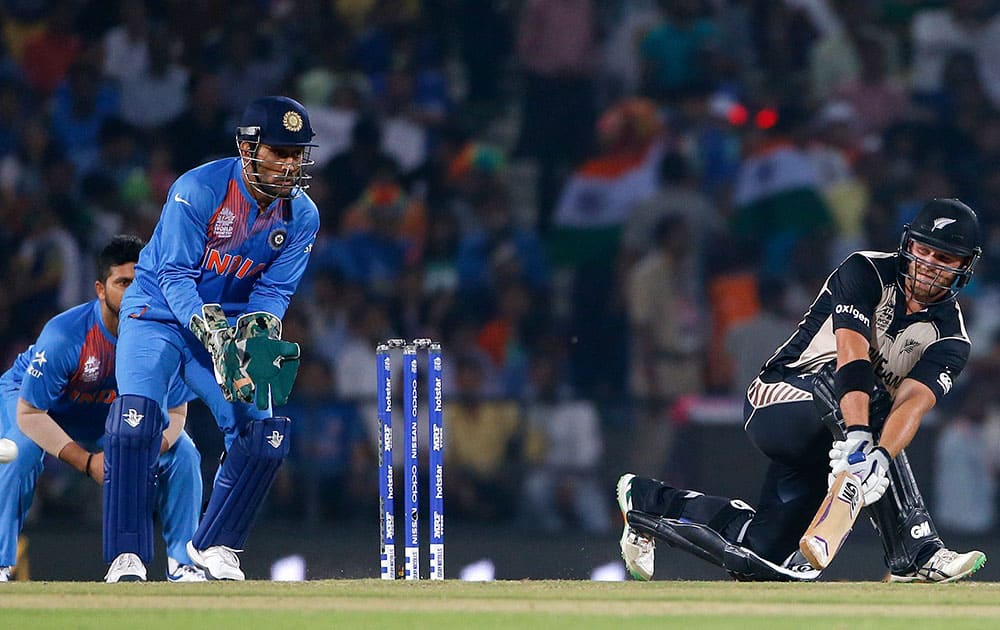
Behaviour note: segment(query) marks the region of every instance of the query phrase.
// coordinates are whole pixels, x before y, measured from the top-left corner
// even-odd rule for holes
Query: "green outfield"
[[[98,583],[36,582],[0,584],[0,619],[5,628],[40,630],[52,628],[136,629],[159,628],[182,630],[198,628],[299,630],[305,628],[486,628],[523,629],[659,627],[694,628],[845,628],[943,628],[952,629],[1000,627],[1000,584],[969,582],[950,585],[892,585],[875,583],[759,584],[720,582],[669,582],[503,581],[484,583],[445,582],[395,583],[372,580],[319,581],[298,583],[259,582],[183,584],[154,583],[109,585]]]

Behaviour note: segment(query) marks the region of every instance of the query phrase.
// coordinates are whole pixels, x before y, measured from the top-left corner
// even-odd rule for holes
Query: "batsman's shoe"
[[[229,580],[242,581],[246,578],[240,566],[237,550],[222,546],[213,546],[203,550],[197,550],[189,540],[187,547],[188,554],[195,565],[204,570],[206,577],[211,580]]]
[[[987,559],[984,553],[976,550],[960,554],[946,548],[941,548],[922,566],[911,573],[901,575],[891,574],[888,581],[907,583],[911,582],[928,583],[948,583],[960,580],[972,574],[984,566]]]
[[[10,581],[12,571],[12,567],[8,566],[0,566],[0,582],[5,582]]]
[[[118,555],[112,563],[105,577],[105,582],[109,583],[147,581],[146,569],[143,563],[137,555],[133,553],[123,553]]]
[[[653,539],[638,533],[629,526],[627,519],[627,513],[632,510],[631,491],[631,484],[636,475],[627,472],[619,478],[617,485],[617,499],[624,523],[622,535],[620,541],[621,554],[627,569],[635,580],[648,581],[653,577],[654,565],[655,543]]]
[[[192,564],[182,564],[173,558],[168,556],[166,577],[168,581],[177,583],[182,582],[205,582],[207,579],[203,570]]]

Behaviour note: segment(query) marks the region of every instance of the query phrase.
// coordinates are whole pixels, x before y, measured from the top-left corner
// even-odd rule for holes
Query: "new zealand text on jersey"
[[[257,263],[249,258],[243,258],[242,256],[223,253],[213,248],[208,248],[202,262],[202,267],[208,270],[213,271],[220,275],[234,275],[240,279],[259,274],[265,267],[265,263]]]

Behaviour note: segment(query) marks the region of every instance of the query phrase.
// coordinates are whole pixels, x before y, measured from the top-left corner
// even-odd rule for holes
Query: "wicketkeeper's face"
[[[271,146],[262,143],[256,146],[256,152],[248,142],[240,147],[244,152],[244,171],[249,182],[271,197],[289,197],[297,186],[303,186],[304,168],[312,163],[307,147],[295,146]]]

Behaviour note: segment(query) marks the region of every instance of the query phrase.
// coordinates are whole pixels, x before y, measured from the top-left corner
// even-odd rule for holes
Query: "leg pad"
[[[878,533],[884,549],[886,562],[892,573],[901,574],[912,571],[943,544],[923,500],[904,451],[891,462],[889,469],[890,484],[884,496],[872,506],[865,508]]]
[[[642,534],[662,540],[669,545],[683,550],[724,569],[739,581],[810,581],[819,577],[819,572],[811,569],[798,571],[771,563],[747,548],[729,543],[719,534],[705,525],[651,515],[632,510],[628,512],[627,519],[630,526]]]
[[[195,549],[201,550],[220,545],[239,550],[243,548],[253,522],[257,515],[283,459],[288,456],[289,448],[288,435],[291,422],[286,416],[251,421],[243,432],[233,442],[222,464],[214,485],[209,504],[193,539]]]
[[[156,492],[156,472],[165,414],[159,404],[150,399],[135,395],[122,395],[111,404],[105,426],[104,503],[104,562],[111,563],[120,553],[136,553],[144,563],[149,563],[153,556],[153,508]]]

